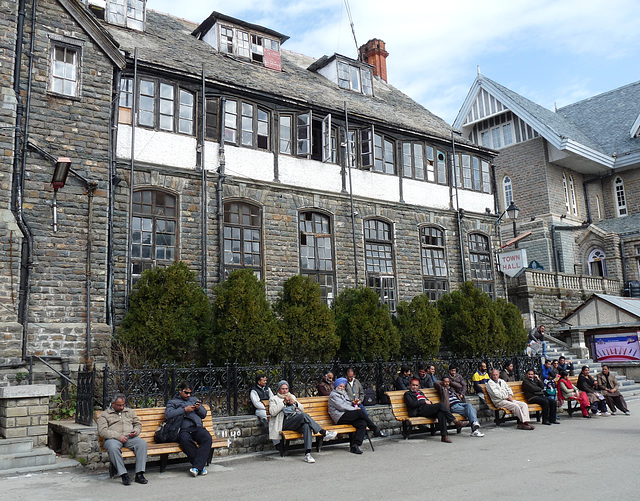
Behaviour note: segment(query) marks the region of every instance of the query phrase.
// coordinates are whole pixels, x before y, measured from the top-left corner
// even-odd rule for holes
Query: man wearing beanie
[[[298,431],[302,433],[304,442],[305,452],[305,461],[308,463],[315,463],[315,459],[311,455],[311,446],[314,433],[320,433],[327,440],[334,440],[338,434],[334,431],[326,431],[319,425],[307,414],[304,411],[303,405],[299,403],[293,394],[289,393],[289,386],[287,381],[283,380],[277,384],[277,393],[269,401],[269,412],[271,416],[269,423],[269,437],[275,444],[279,444],[280,440],[280,431],[285,430]]]
[[[379,437],[389,436],[380,430],[370,419],[365,411],[357,406],[359,405],[351,400],[348,395],[345,388],[348,382],[346,378],[338,378],[334,384],[334,389],[329,397],[328,406],[328,411],[335,424],[350,424],[356,428],[356,432],[351,434],[350,452],[356,454],[362,454],[360,447],[362,444],[368,427],[374,431],[374,436]]]

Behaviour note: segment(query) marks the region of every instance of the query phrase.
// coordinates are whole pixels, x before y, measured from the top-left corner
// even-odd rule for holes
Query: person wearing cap
[[[357,429],[350,437],[350,452],[356,454],[362,454],[360,447],[362,444],[366,433],[367,427],[371,429],[376,437],[385,437],[389,435],[381,431],[379,427],[372,422],[366,412],[361,408],[359,400],[352,400],[347,393],[346,386],[348,382],[346,378],[341,377],[336,380],[334,384],[334,389],[329,397],[328,406],[328,411],[335,424],[343,425],[348,424],[353,426]]]
[[[289,392],[289,385],[287,381],[283,380],[277,384],[277,393],[269,401],[269,411],[271,418],[269,421],[269,437],[276,444],[280,444],[280,431],[285,430],[297,431],[302,432],[305,450],[305,456],[304,460],[308,463],[315,463],[315,459],[311,455],[311,449],[313,434],[316,433],[323,435],[326,440],[334,440],[338,434],[334,431],[329,431],[325,430],[308,415],[304,412],[304,408],[302,404],[298,402],[295,396]]]

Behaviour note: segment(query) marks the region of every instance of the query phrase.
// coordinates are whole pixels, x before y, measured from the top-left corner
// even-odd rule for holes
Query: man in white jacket
[[[501,379],[499,371],[495,369],[491,371],[490,379],[486,385],[487,392],[495,406],[499,408],[504,408],[515,414],[518,421],[517,428],[525,430],[533,430],[534,426],[530,424],[530,417],[527,403],[515,400],[513,397],[513,392],[507,382]]]

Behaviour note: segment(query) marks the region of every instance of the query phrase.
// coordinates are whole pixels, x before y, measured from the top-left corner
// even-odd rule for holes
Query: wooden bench
[[[165,472],[169,454],[182,452],[177,442],[163,443],[154,443],[154,435],[156,430],[165,420],[165,407],[157,407],[153,408],[147,408],[133,409],[143,425],[140,435],[147,443],[147,456],[160,456],[160,471]],[[205,405],[207,412],[207,416],[203,421],[203,425],[211,435],[213,440],[212,447],[206,465],[210,464],[213,454],[215,448],[229,447],[231,440],[226,438],[216,438],[209,406]],[[122,452],[123,458],[135,457],[133,451],[123,447]],[[113,466],[110,462],[110,476],[114,476]],[[99,442],[102,449],[104,450],[103,443],[104,439],[100,437]]]
[[[409,417],[404,397],[406,390],[397,390],[385,392],[390,400],[391,408],[395,418],[402,423],[402,434],[404,439],[408,439],[414,426],[423,426],[428,425],[432,436],[435,434],[437,429],[435,425],[437,418],[431,417],[428,418],[419,416],[413,417]],[[436,390],[432,389],[420,389],[430,401],[436,403],[440,403],[440,396]],[[456,418],[461,421],[468,419],[458,413],[453,413]]]
[[[305,397],[297,398],[297,400],[304,408],[304,412],[308,414],[318,424],[325,430],[330,431],[334,431],[340,434],[349,433],[354,433],[357,429],[351,425],[336,425],[328,412],[328,396],[318,396],[316,397]],[[303,436],[301,432],[289,430],[282,430],[280,434],[282,438],[282,446],[279,448],[281,456],[284,456],[288,450],[289,444],[292,440],[302,439]],[[314,433],[316,449],[319,452],[322,446],[324,437],[318,433]],[[267,411],[267,415],[270,420],[269,407],[269,400],[263,400]],[[373,452],[375,450],[367,431],[366,436]]]
[[[514,400],[520,401],[528,404],[530,414],[535,412],[536,420],[538,423],[541,418],[542,407],[537,404],[529,404],[526,399],[522,390],[522,381],[516,381],[507,383],[511,388]],[[517,419],[516,416],[512,414],[509,410],[501,407],[499,408],[494,405],[488,393],[485,385],[483,389],[486,404],[490,409],[494,411],[495,418],[494,419],[496,426],[499,426],[508,419]]]

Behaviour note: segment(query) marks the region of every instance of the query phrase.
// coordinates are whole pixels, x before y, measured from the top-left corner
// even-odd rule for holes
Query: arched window
[[[512,182],[509,176],[505,176],[503,180],[503,185],[504,205],[504,209],[508,208],[513,200],[513,191]]]
[[[391,224],[381,220],[373,219],[364,221],[365,251],[365,256],[368,287],[375,291],[379,294],[381,302],[387,304],[390,311],[395,311],[396,307],[395,276],[395,272],[393,252],[393,241],[392,228]]]
[[[598,219],[602,219],[601,210],[600,199],[599,195],[596,195],[595,199],[596,203],[596,209],[597,217]]]
[[[335,293],[334,284],[334,270],[331,219],[326,215],[312,211],[307,212],[301,212],[299,218],[301,274],[310,278],[319,284],[323,300],[330,305],[333,301]]]
[[[565,209],[566,213],[570,213],[570,201],[567,180],[565,173],[563,173],[562,177],[565,202]]]
[[[177,204],[176,196],[159,190],[134,190],[133,197],[131,267],[131,279],[134,284],[140,277],[143,271],[158,266],[169,266],[177,257]]]
[[[245,268],[252,268],[259,279],[263,278],[262,263],[262,244],[261,237],[262,231],[261,210],[259,206],[237,201],[224,203],[224,260],[225,276],[234,269]]]
[[[619,217],[627,216],[627,209],[626,198],[623,180],[619,177],[617,177],[614,182],[615,194],[617,213]]]
[[[432,300],[436,300],[449,291],[445,248],[444,231],[436,227],[428,226],[420,228],[420,235],[422,262],[423,282],[423,292]]]
[[[469,247],[470,273],[471,279],[479,289],[494,297],[494,283],[489,240],[487,236],[477,233],[471,233],[469,236]]]
[[[603,277],[607,276],[606,261],[606,257],[604,252],[600,249],[594,249],[590,254],[588,259],[589,273],[592,276],[596,276]]]
[[[573,176],[569,176],[569,182],[571,199],[571,203],[572,213],[577,216],[577,202]]]

